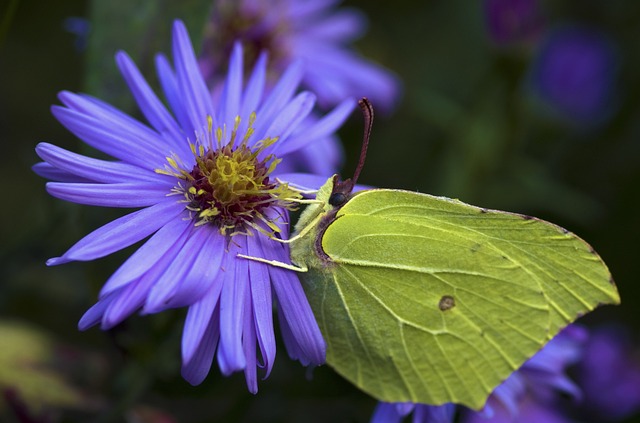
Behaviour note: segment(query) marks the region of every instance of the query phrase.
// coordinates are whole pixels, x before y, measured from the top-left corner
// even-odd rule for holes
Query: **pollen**
[[[279,226],[266,216],[266,210],[273,206],[294,211],[301,198],[301,193],[269,176],[281,160],[265,151],[276,142],[278,138],[266,138],[253,143],[248,142],[254,131],[255,113],[250,116],[248,128],[240,141],[238,141],[238,129],[240,125],[240,118],[236,117],[233,129],[228,138],[224,127],[213,130],[211,117],[207,133],[190,146],[195,159],[195,165],[187,170],[181,160],[175,156],[167,158],[168,165],[156,172],[177,177],[181,180],[171,192],[184,194],[188,209],[196,226],[209,224],[217,226],[223,235],[250,234],[252,228],[270,235],[280,231]]]

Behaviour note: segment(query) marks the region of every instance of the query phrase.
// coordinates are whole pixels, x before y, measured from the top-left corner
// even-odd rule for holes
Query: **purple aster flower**
[[[349,44],[364,33],[365,17],[356,10],[345,8],[335,10],[334,6],[340,0],[223,0],[215,3],[211,23],[205,37],[201,63],[206,78],[214,80],[219,69],[215,68],[220,61],[218,56],[230,50],[236,40],[241,40],[245,45],[246,62],[251,65],[261,51],[267,50],[271,56],[269,74],[278,76],[292,61],[302,59],[305,63],[303,84],[317,94],[320,105],[325,106],[336,104],[348,97],[368,97],[379,110],[388,111],[394,107],[399,95],[399,81],[388,71],[364,59],[350,49]]]
[[[569,422],[554,403],[559,392],[574,398],[580,397],[579,388],[564,374],[565,369],[579,360],[582,349],[586,340],[586,330],[579,326],[573,325],[566,328],[493,391],[483,409],[479,412],[467,409],[461,410],[461,423],[512,423],[519,422],[528,423],[541,422],[558,423]],[[439,406],[405,403],[380,403],[377,408],[371,421],[375,423],[386,421],[398,422],[413,412],[413,423],[452,423],[456,405],[446,404]]]
[[[583,406],[585,415],[596,421],[618,421],[626,418],[640,411],[640,350],[632,345],[630,334],[625,328],[617,326],[609,326],[595,329],[591,333],[582,359],[578,366],[577,377],[578,382],[584,394]]]
[[[59,121],[87,144],[117,159],[112,162],[86,157],[43,142],[35,149],[44,162],[34,166],[36,173],[56,181],[47,183],[47,190],[52,196],[77,203],[110,207],[140,208],[88,234],[60,257],[48,260],[49,265],[98,259],[150,237],[104,284],[97,303],[79,321],[82,330],[97,324],[109,330],[140,308],[143,314],[156,313],[171,308],[188,307],[182,341],[182,374],[191,384],[199,384],[208,373],[215,354],[223,374],[244,370],[250,392],[257,392],[257,367],[264,369],[264,377],[269,375],[276,355],[272,310],[275,303],[288,355],[306,365],[319,365],[325,360],[325,344],[296,274],[290,271],[237,257],[237,253],[289,263],[288,247],[276,240],[288,238],[288,210],[296,206],[301,194],[284,181],[319,186],[326,178],[310,175],[281,173],[278,164],[287,156],[331,135],[349,114],[356,102],[347,99],[322,119],[307,120],[316,98],[309,91],[294,95],[303,73],[300,63],[291,65],[265,96],[266,55],[261,54],[244,84],[242,46],[235,44],[222,93],[214,103],[202,77],[185,26],[177,20],[173,28],[173,68],[164,56],[157,57],[158,76],[172,115],[148,85],[130,58],[123,51],[116,54],[116,61],[149,126],[88,95],[62,92],[59,97],[64,106],[53,106],[52,111]]]
[[[532,70],[532,85],[537,96],[554,110],[570,120],[580,123],[596,124],[605,121],[614,111],[614,86],[617,78],[618,58],[614,47],[609,39],[603,34],[595,30],[584,27],[566,27],[552,32],[539,51]]]
[[[488,32],[492,40],[497,44],[503,46],[509,46],[533,41],[540,33],[544,25],[539,0],[485,0],[484,5],[485,18]]]

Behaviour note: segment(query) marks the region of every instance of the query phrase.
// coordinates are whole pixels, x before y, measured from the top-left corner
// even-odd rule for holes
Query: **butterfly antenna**
[[[365,162],[369,142],[372,129],[374,114],[373,107],[370,101],[365,96],[359,101],[359,105],[363,113],[364,119],[364,131],[363,138],[359,160],[351,182],[353,186],[355,186]]]
[[[372,127],[374,113],[373,112],[373,107],[367,98],[363,97],[359,102],[359,105],[363,113],[365,121],[365,126],[362,145],[359,160],[356,168],[353,177],[341,182],[336,174],[334,178],[334,184],[332,193],[329,199],[329,204],[338,208],[347,202],[358,179],[364,164]]]

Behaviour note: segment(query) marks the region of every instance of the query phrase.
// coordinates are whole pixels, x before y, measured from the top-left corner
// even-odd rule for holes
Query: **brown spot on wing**
[[[455,300],[453,296],[448,295],[444,295],[440,300],[438,305],[441,311],[446,311],[454,307],[455,307]]]

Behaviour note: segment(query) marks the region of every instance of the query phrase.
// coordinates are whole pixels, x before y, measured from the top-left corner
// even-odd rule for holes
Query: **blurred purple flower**
[[[172,308],[189,306],[182,339],[183,376],[194,385],[200,383],[208,374],[215,352],[223,374],[244,370],[250,392],[257,392],[257,366],[268,376],[272,368],[276,350],[272,313],[276,302],[284,341],[290,356],[306,365],[319,365],[325,360],[325,344],[295,272],[236,257],[238,253],[289,263],[288,247],[273,238],[288,238],[288,211],[301,195],[283,181],[319,186],[326,178],[303,174],[283,174],[277,166],[291,154],[331,135],[353,109],[355,101],[347,99],[322,119],[307,120],[316,100],[309,91],[294,95],[302,76],[302,68],[294,63],[265,95],[266,55],[261,54],[244,84],[242,47],[238,44],[232,50],[227,78],[219,98],[214,103],[202,77],[185,26],[177,20],[173,28],[173,67],[164,56],[157,57],[158,75],[172,115],[150,88],[129,56],[119,51],[115,60],[150,127],[91,96],[62,92],[59,97],[64,106],[54,106],[51,111],[64,126],[89,145],[117,159],[108,161],[86,157],[44,142],[35,149],[44,162],[34,166],[35,172],[57,182],[47,182],[47,191],[57,198],[83,204],[111,207],[140,208],[90,233],[61,256],[48,260],[49,265],[98,259],[150,237],[110,278],[101,290],[99,300],[80,320],[79,327],[83,330],[100,323],[103,329],[112,328],[140,308],[145,315]]]
[[[544,347],[493,391],[487,402],[484,409],[480,412],[465,410],[461,421],[465,423],[483,423],[490,422],[495,423],[520,422],[525,423],[532,422],[562,422],[569,421],[564,416],[564,411],[555,405],[559,392],[574,399],[580,398],[581,393],[576,384],[565,374],[565,370],[580,359],[583,348],[588,336],[586,329],[577,325],[569,325]],[[539,416],[546,416],[541,421]]]
[[[566,328],[493,391],[483,409],[479,412],[467,409],[461,409],[460,423],[536,423],[540,422],[557,423],[570,422],[564,416],[563,412],[554,404],[559,392],[577,399],[580,395],[579,389],[568,377],[565,373],[566,368],[579,360],[582,349],[587,337],[586,329],[576,325],[571,325]],[[394,404],[380,403],[377,408],[371,421],[377,423],[385,421],[399,422],[413,411],[413,423],[452,423],[456,409],[452,403],[439,406],[431,406],[422,404],[400,403]]]
[[[584,394],[583,408],[585,409],[585,415],[596,421],[618,421],[640,411],[640,350],[632,345],[629,332],[625,328],[616,326],[607,326],[593,330],[586,345],[583,357],[578,367],[577,380]]]
[[[566,27],[552,32],[540,48],[532,69],[532,83],[534,91],[546,103],[565,117],[577,123],[593,125],[606,120],[613,112],[614,89],[618,68],[618,58],[614,47],[609,39],[603,34],[596,30],[584,27]]]
[[[503,46],[509,46],[533,41],[533,40],[539,36],[544,25],[544,20],[540,7],[539,0],[485,0],[484,5],[485,18],[489,35],[496,44]]]
[[[270,55],[270,77],[278,75],[295,60],[302,60],[305,65],[303,84],[317,95],[319,104],[324,107],[337,104],[348,97],[368,97],[379,111],[390,111],[398,101],[400,85],[396,77],[380,66],[366,60],[351,50],[349,44],[364,33],[366,18],[359,12],[349,8],[334,9],[339,0],[222,0],[215,3],[210,27],[206,33],[200,63],[207,80],[215,80],[221,69],[216,68],[220,62],[220,55],[229,51],[235,41],[241,41],[245,47],[247,63],[250,67],[261,51],[266,50]]]
[[[407,416],[412,413],[412,422],[417,423],[452,423],[455,413],[457,407],[453,404],[446,404],[439,406],[430,406],[421,404],[405,403],[389,403],[379,402],[369,423],[399,423]]]
[[[75,36],[75,40],[74,43],[75,47],[78,52],[83,52],[86,48],[88,41],[89,35],[91,31],[91,25],[88,19],[80,17],[69,17],[64,20],[63,25],[64,29],[71,34]]]

